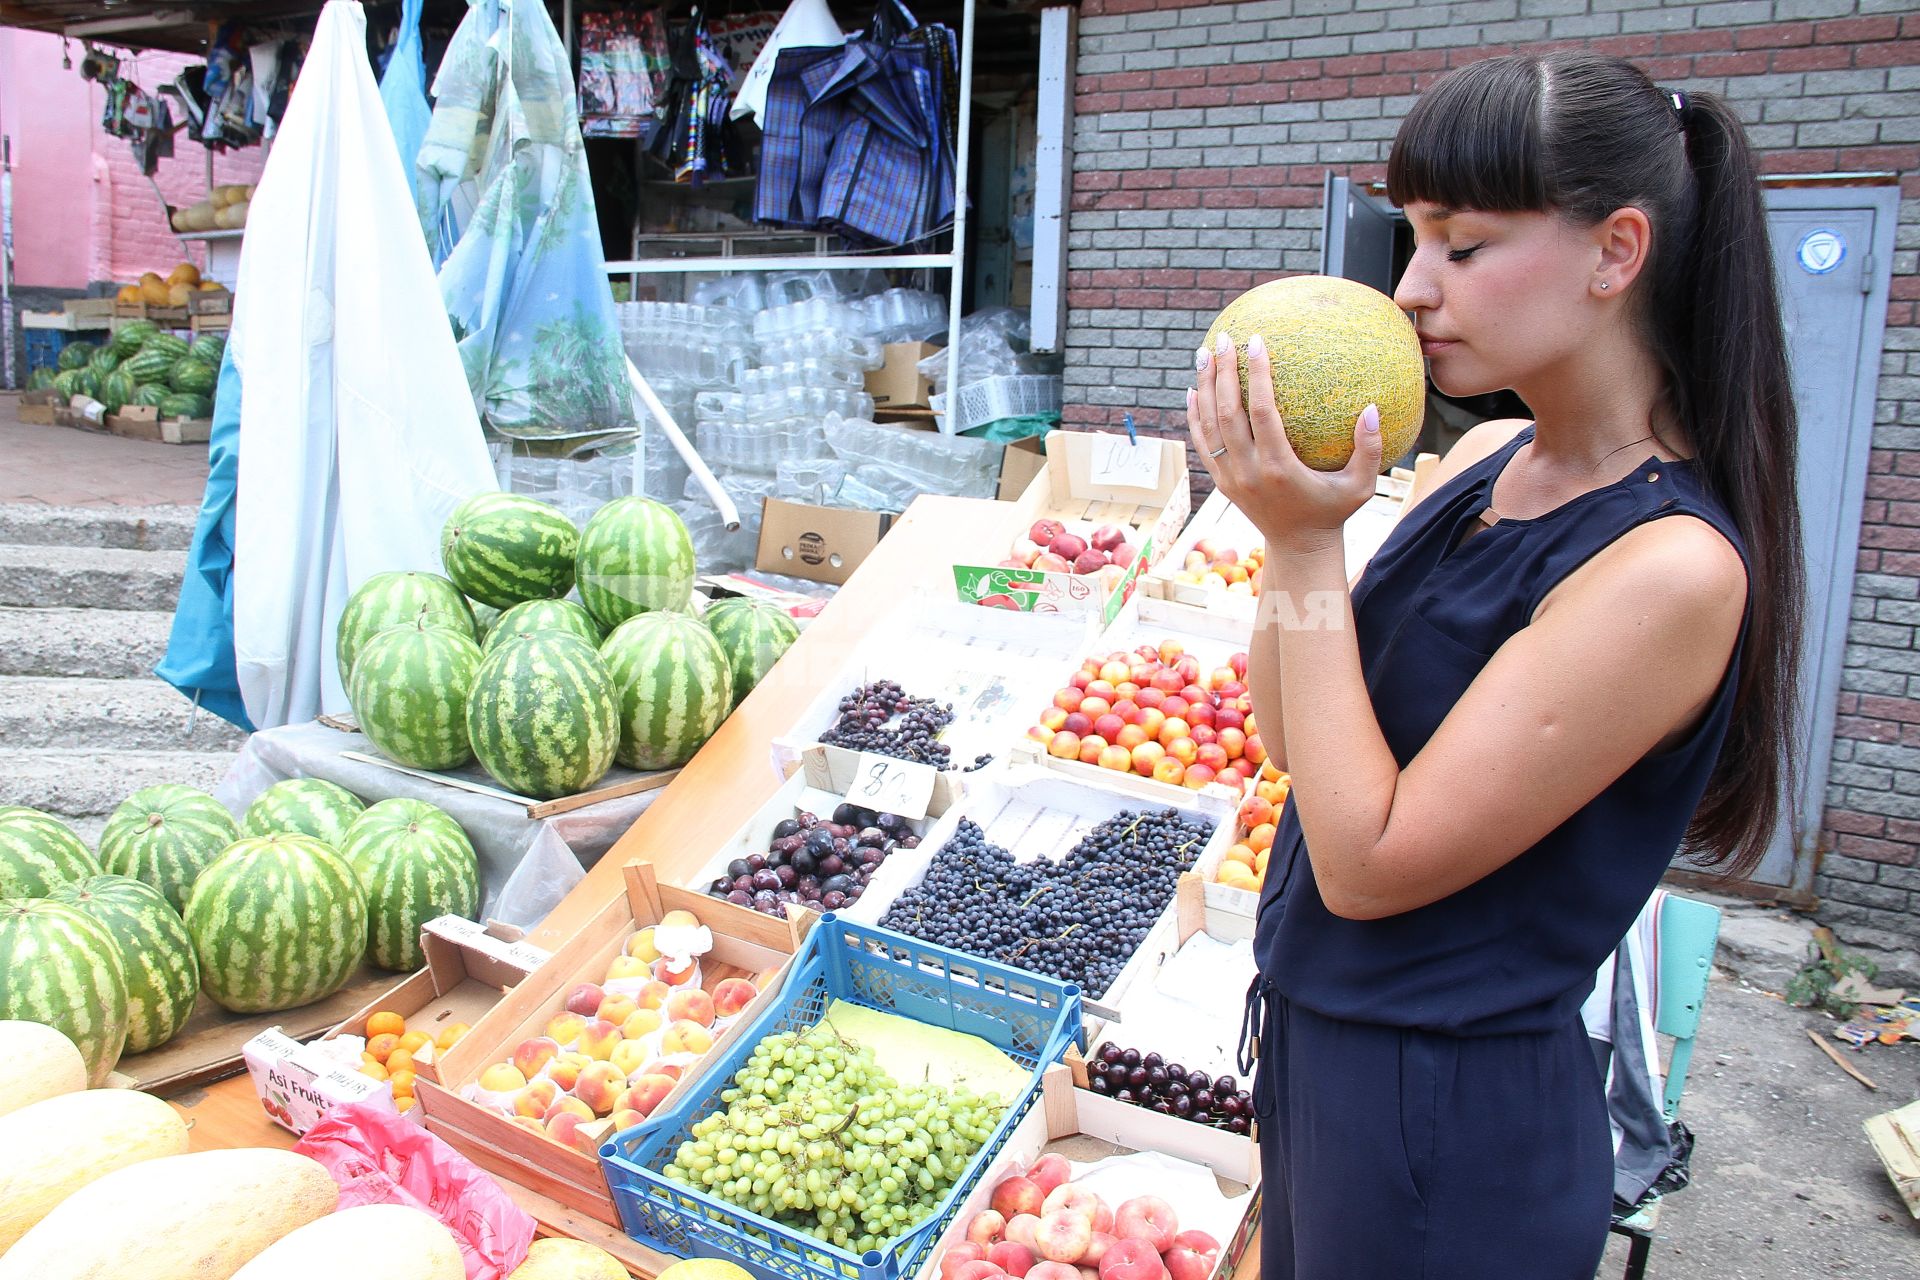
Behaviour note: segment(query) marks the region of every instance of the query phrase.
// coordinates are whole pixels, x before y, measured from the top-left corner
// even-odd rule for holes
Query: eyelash
[[[1451,249],[1447,251],[1448,262],[1458,263],[1466,261],[1481,248],[1483,248],[1486,242],[1481,242],[1467,248],[1461,249]]]

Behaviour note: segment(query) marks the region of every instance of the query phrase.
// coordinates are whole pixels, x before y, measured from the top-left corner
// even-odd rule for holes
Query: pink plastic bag
[[[354,1104],[336,1107],[320,1120],[293,1149],[324,1164],[340,1187],[339,1209],[371,1204],[400,1204],[426,1211],[447,1226],[459,1242],[468,1280],[501,1280],[524,1261],[536,1230],[535,1220],[511,1200],[492,1178],[438,1137],[400,1115],[370,1106]]]

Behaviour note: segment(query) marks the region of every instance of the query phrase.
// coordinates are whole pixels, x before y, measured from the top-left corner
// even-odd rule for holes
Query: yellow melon
[[[1209,351],[1224,330],[1241,353],[1254,332],[1262,335],[1272,362],[1276,404],[1295,452],[1313,469],[1339,470],[1350,459],[1356,419],[1369,403],[1379,406],[1385,463],[1394,462],[1416,443],[1423,418],[1425,391],[1423,359],[1413,325],[1386,295],[1358,282],[1322,276],[1297,276],[1260,284],[1231,302],[1214,321],[1204,340]],[[1244,356],[1241,375],[1243,402],[1247,392]]]
[[[199,284],[201,277],[196,266],[189,262],[182,262],[173,269],[166,278],[166,282],[170,285],[186,284],[191,286]]]
[[[507,1280],[627,1280],[628,1271],[616,1258],[595,1246],[578,1240],[556,1237],[537,1240],[531,1245],[524,1263],[509,1274]]]

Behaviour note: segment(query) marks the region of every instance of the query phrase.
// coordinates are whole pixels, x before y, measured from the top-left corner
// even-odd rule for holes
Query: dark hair
[[[1740,122],[1722,99],[1709,93],[1671,94],[1625,59],[1579,52],[1493,57],[1452,72],[1420,97],[1398,131],[1388,164],[1388,194],[1400,206],[1415,200],[1491,212],[1551,212],[1579,226],[1592,226],[1625,206],[1641,209],[1653,227],[1649,262],[1635,282],[1636,314],[1663,372],[1668,407],[1687,433],[1701,480],[1730,513],[1744,543],[1749,579],[1749,611],[1729,734],[1685,840],[1693,859],[1742,876],[1757,867],[1773,836],[1783,784],[1795,776],[1798,665],[1804,585],[1795,483],[1797,426],[1765,217],[1752,156]]]

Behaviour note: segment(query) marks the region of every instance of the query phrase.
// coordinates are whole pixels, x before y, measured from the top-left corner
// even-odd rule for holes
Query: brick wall
[[[1217,309],[1243,289],[1279,274],[1319,268],[1322,181],[1329,170],[1363,181],[1381,178],[1394,130],[1417,93],[1448,69],[1498,53],[1577,46],[1632,57],[1665,85],[1722,92],[1737,106],[1770,172],[1893,170],[1901,174],[1902,200],[1853,617],[1833,758],[1824,860],[1816,885],[1825,918],[1852,942],[1912,953],[1920,930],[1920,577],[1920,93],[1920,17],[1912,0],[1751,0],[1686,5],[1650,0],[1258,0],[1234,5],[1168,0],[1082,0],[1078,57],[1073,198],[1069,229],[1066,424],[1088,428],[1118,423],[1127,411],[1146,429],[1182,436],[1192,353]]]

